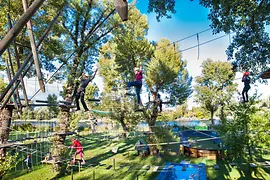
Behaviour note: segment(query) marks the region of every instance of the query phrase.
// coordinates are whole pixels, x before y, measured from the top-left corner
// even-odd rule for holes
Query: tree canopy
[[[124,131],[130,130],[130,128],[135,126],[141,119],[139,114],[134,112],[134,100],[129,97],[125,97],[123,90],[121,88],[126,85],[127,82],[133,80],[134,78],[133,68],[137,66],[141,62],[147,61],[147,58],[151,52],[151,44],[146,40],[145,36],[147,32],[148,28],[147,18],[139,12],[139,10],[132,6],[129,11],[129,21],[123,24],[120,28],[113,31],[114,38],[102,46],[100,53],[99,59],[100,73],[104,80],[104,91],[102,94],[102,99],[101,109],[111,112],[110,117],[114,120],[118,121],[121,125]],[[121,32],[125,32],[124,34]],[[118,89],[115,91],[114,89]]]

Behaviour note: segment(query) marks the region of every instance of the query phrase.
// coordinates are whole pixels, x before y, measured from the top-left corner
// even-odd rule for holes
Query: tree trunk
[[[155,103],[153,105],[151,116],[148,121],[149,129],[150,132],[154,132],[154,128],[155,124],[158,114],[158,103],[153,102]],[[152,92],[152,96],[154,99],[154,101],[156,101],[157,95],[157,93],[156,92]]]
[[[211,128],[215,127],[214,126],[214,117],[213,119],[214,114],[214,110],[213,109],[210,111],[211,115]]]
[[[12,111],[14,107],[12,106],[7,105],[5,109],[1,110],[0,111],[0,144],[6,144],[8,141],[10,129],[12,113]],[[6,152],[5,148],[0,148],[0,161],[1,163],[6,160],[5,159]],[[1,171],[0,174],[3,174]],[[1,179],[2,179],[1,175],[0,178]]]
[[[66,169],[67,163],[69,163],[65,161],[65,155],[67,151],[67,147],[65,145],[66,134],[64,133],[68,132],[69,123],[70,115],[70,107],[66,106],[62,106],[60,109],[60,113],[61,115],[59,121],[58,119],[57,128],[57,132],[54,136],[52,141],[53,141],[52,153],[53,155],[53,160],[55,163],[53,168],[58,172],[60,176],[64,174]],[[65,101],[72,101],[72,89],[70,86],[68,89],[67,87],[67,92],[66,94]]]
[[[222,105],[221,108],[221,113],[220,118],[223,125],[226,123],[226,120],[224,112],[224,105]]]
[[[129,130],[124,121],[124,119],[122,116],[119,120],[120,123],[125,133],[129,132]]]
[[[149,130],[150,132],[154,132],[154,128],[155,124],[158,114],[158,107],[155,105],[154,105],[150,119],[148,120]]]

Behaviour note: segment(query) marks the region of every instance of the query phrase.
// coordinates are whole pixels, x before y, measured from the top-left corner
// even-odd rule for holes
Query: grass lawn
[[[215,179],[219,180],[226,179],[240,179],[244,180],[253,179],[270,179],[270,169],[257,168],[256,172],[250,169],[248,165],[238,165],[231,167],[228,163],[221,160],[217,162],[212,160],[208,160],[204,158],[192,158],[185,156],[179,154],[177,145],[173,145],[174,147],[167,146],[171,150],[162,152],[160,157],[149,156],[145,158],[144,157],[136,156],[136,153],[134,149],[134,145],[138,139],[137,138],[118,141],[104,140],[99,136],[90,135],[85,138],[80,138],[80,140],[84,146],[84,150],[86,161],[86,165],[83,166],[80,173],[78,172],[78,168],[74,166],[74,179],[78,180],[91,179],[107,180],[116,179],[123,180],[127,179],[134,180],[138,175],[138,179],[154,179],[158,176],[158,172],[143,171],[145,165],[156,166],[162,166],[166,164],[166,162],[172,162],[179,163],[183,160],[189,160],[193,163],[204,162],[207,166],[207,175],[209,179]],[[4,179],[33,180],[53,179],[57,175],[53,171],[50,165],[40,165],[34,167],[31,173],[27,174],[26,170],[11,172],[4,177]],[[72,179],[70,173],[59,179],[68,180]],[[118,152],[116,155],[111,151],[113,147],[119,147]],[[114,158],[116,163],[115,170],[112,166],[110,169],[106,169],[109,165],[113,165]],[[221,170],[214,170],[213,166],[216,162],[219,166]],[[90,164],[95,164],[98,166],[92,167]],[[264,159],[270,160],[269,156]],[[74,152],[70,152],[71,157]],[[131,166],[134,167],[129,171]]]

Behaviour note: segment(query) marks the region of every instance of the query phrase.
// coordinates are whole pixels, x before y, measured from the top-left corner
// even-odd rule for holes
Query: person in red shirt
[[[72,143],[73,143],[70,147],[70,148],[74,148],[76,151],[74,155],[73,162],[74,164],[77,155],[79,154],[82,161],[82,164],[85,164],[85,161],[83,157],[83,149],[82,145],[79,140],[75,139],[76,138],[71,138]]]
[[[250,81],[249,72],[245,72],[243,73],[242,82],[244,82],[244,87],[242,92],[243,102],[248,102],[248,92],[251,87],[250,86]]]
[[[134,68],[135,76],[136,76],[136,80],[133,82],[128,82],[127,89],[130,89],[131,86],[134,86],[135,88],[136,93],[137,97],[137,101],[139,105],[143,104],[141,102],[140,93],[142,86],[142,67],[141,65],[139,70],[139,68]]]

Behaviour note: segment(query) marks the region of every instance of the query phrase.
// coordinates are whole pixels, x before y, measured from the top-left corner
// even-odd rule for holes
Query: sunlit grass
[[[78,171],[78,167],[74,167],[74,179],[83,180],[96,178],[94,179],[107,180],[115,179],[124,180],[124,179],[131,180],[136,179],[137,175],[141,179],[154,179],[158,176],[158,172],[144,171],[136,171],[139,170],[143,170],[144,165],[157,166],[162,166],[166,164],[166,162],[172,162],[179,163],[183,160],[189,160],[193,163],[197,163],[204,162],[207,166],[207,174],[209,179],[257,179],[270,179],[269,169],[264,169],[258,168],[256,171],[251,169],[248,165],[239,165],[232,167],[227,163],[222,160],[217,161],[213,160],[208,160],[204,158],[192,158],[182,155],[178,152],[170,153],[169,151],[162,152],[160,157],[151,156],[145,157],[136,156],[136,152],[134,149],[134,145],[138,139],[131,139],[116,141],[108,140],[104,140],[99,136],[92,136],[90,135],[85,138],[80,138],[80,140],[85,147],[84,154],[87,164],[83,166],[80,173]],[[41,165],[39,166],[35,166],[31,173],[27,174],[26,170],[22,171],[12,172],[5,176],[4,179],[37,180],[50,179],[54,178],[56,174],[52,169],[50,165]],[[70,172],[60,179],[71,180],[71,172]],[[112,151],[112,147],[118,147],[118,152],[116,155]],[[217,163],[221,170],[214,170],[213,165]],[[169,147],[171,151],[175,151],[180,148]],[[98,165],[94,167],[90,167],[92,163]],[[114,171],[113,162],[115,159],[115,169]],[[67,145],[69,145],[71,141],[67,140]],[[69,152],[70,156],[72,156],[74,152]],[[109,165],[113,166],[109,169],[106,169]],[[129,171],[131,166],[133,167],[131,171]]]

